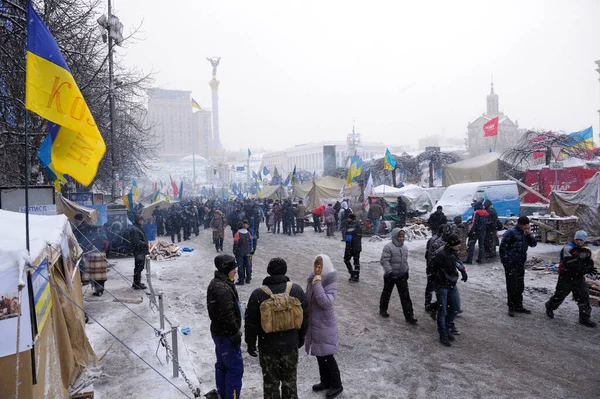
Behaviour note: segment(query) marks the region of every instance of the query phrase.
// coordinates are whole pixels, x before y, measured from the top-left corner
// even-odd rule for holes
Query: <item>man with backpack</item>
[[[245,314],[245,338],[249,355],[253,357],[259,356],[260,364],[263,374],[263,382],[264,398],[298,399],[297,378],[298,349],[303,346],[308,324],[307,312],[308,302],[303,289],[297,284],[291,283],[286,275],[287,267],[285,260],[278,258],[272,258],[269,263],[267,269],[269,276],[264,279],[263,287],[255,289],[248,300],[248,304]],[[288,310],[275,312],[275,308],[283,308]],[[257,354],[257,338],[259,354]]]

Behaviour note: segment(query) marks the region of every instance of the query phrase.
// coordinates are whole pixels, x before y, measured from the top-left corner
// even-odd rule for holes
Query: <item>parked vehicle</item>
[[[442,206],[444,213],[450,222],[456,216],[461,215],[465,222],[473,216],[473,204],[478,201],[491,200],[499,216],[520,215],[520,199],[517,185],[514,181],[506,180],[500,180],[496,181],[486,181],[456,184],[449,186],[443,194],[437,204]]]

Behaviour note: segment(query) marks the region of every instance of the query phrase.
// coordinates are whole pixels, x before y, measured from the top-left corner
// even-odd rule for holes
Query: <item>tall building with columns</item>
[[[494,87],[492,82],[490,94],[486,98],[487,107],[485,113],[480,116],[474,121],[468,124],[468,151],[471,156],[481,155],[491,151],[501,152],[508,148],[515,146],[523,135],[524,130],[519,129],[517,121],[513,122],[510,118],[499,111],[499,97],[494,91]],[[498,136],[484,137],[483,125],[495,117],[499,117]]]

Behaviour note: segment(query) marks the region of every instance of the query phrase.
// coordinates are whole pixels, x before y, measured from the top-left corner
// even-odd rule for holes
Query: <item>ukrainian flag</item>
[[[386,151],[384,159],[384,170],[388,170],[393,171],[396,167],[396,161],[390,152],[386,147]]]
[[[594,148],[593,137],[593,130],[591,125],[589,128],[576,132],[570,133],[567,141],[567,145],[572,147],[576,147],[583,150],[591,150]]]
[[[51,145],[51,164],[54,171],[63,174],[67,174],[82,184],[87,185],[91,184],[97,172],[98,166],[106,150],[106,146],[90,111],[54,39],[30,2],[28,8],[26,80],[26,108],[59,126],[55,134],[50,133]]]
[[[198,104],[196,100],[192,98],[192,108],[194,108],[201,111],[203,110],[201,106]]]
[[[132,180],[132,185],[131,192],[133,197],[133,201],[138,202],[141,196],[141,193],[137,184],[136,180]]]

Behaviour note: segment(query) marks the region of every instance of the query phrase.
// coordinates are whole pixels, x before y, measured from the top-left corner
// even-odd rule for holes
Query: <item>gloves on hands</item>
[[[255,346],[248,346],[248,354],[252,357],[257,357],[258,355],[257,351]]]
[[[321,275],[315,275],[312,282],[313,285],[318,282],[321,282],[322,278],[321,279]]]
[[[468,276],[466,272],[466,270],[462,270],[460,271],[461,273],[462,279],[460,279],[464,282],[466,282],[468,278]]]
[[[241,345],[242,334],[241,331],[239,331],[234,335],[230,336],[230,338],[233,344],[237,346],[237,345]]]

